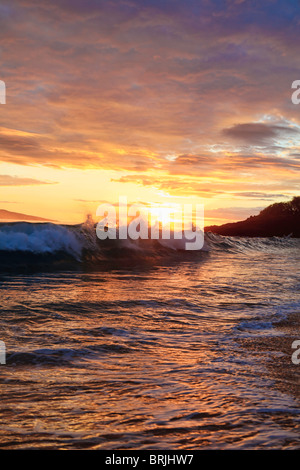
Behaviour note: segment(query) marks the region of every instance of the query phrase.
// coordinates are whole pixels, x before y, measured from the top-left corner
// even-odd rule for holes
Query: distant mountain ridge
[[[261,211],[258,215],[249,217],[245,220],[233,223],[227,223],[220,226],[214,225],[205,227],[205,232],[212,232],[220,235],[229,236],[265,237],[279,236],[280,237],[289,235],[296,238],[300,238],[300,197],[298,196],[288,202],[276,203],[269,206]]]
[[[19,213],[0,209],[0,222],[7,221],[22,221],[43,222],[55,222],[52,220],[43,218],[35,216]]]

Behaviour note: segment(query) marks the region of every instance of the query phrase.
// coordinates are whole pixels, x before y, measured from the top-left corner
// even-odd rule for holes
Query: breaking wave
[[[195,251],[184,251],[185,239],[155,240],[150,239],[144,240],[118,240],[99,240],[96,235],[95,225],[89,218],[85,223],[76,225],[59,225],[51,223],[32,223],[24,222],[4,223],[0,224],[0,271],[13,270],[16,266],[25,268],[45,266],[60,267],[64,268],[90,264],[113,260],[151,260],[176,257],[194,258],[213,251],[224,252],[240,252],[245,253],[253,251],[273,252],[285,248],[300,248],[300,240],[287,237],[281,238],[275,237],[267,238],[227,237],[205,232],[205,241],[202,249]]]

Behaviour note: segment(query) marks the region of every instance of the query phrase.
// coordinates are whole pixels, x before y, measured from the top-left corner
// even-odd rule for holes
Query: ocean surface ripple
[[[295,389],[300,384],[295,365],[295,376],[280,374],[273,364],[291,364],[291,358],[283,349],[272,347],[278,339],[285,339],[285,332],[276,326],[300,311],[300,283],[299,278],[300,240],[289,238],[247,239],[206,234],[204,250],[198,253],[181,251],[150,240],[141,243],[110,241],[99,245],[90,227],[19,223],[0,225],[0,298],[1,320],[0,338],[6,345],[6,364],[0,365],[0,449],[226,449],[299,448],[300,404]]]

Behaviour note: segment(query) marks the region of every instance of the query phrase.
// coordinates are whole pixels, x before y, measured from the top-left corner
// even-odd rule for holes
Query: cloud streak
[[[57,184],[54,182],[48,182],[42,181],[32,178],[24,178],[16,176],[6,175],[0,175],[0,186],[27,186],[38,185],[42,185]]]

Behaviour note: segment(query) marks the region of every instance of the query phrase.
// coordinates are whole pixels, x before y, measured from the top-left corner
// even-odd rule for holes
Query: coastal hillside
[[[256,216],[251,216],[245,220],[233,223],[229,223],[219,226],[216,225],[205,227],[205,232],[212,232],[220,235],[229,236],[267,237],[276,236],[290,236],[300,238],[300,197],[298,196],[287,202],[273,204],[264,209]]]

